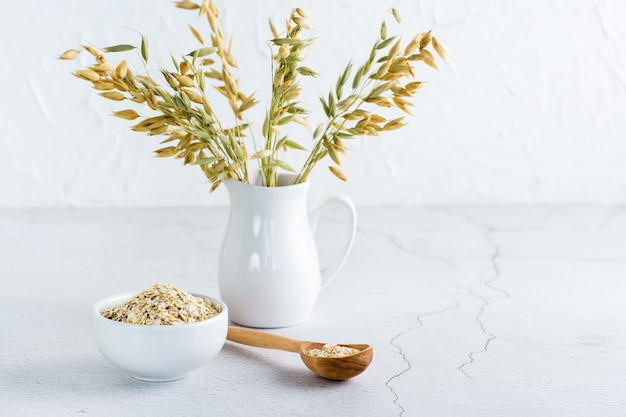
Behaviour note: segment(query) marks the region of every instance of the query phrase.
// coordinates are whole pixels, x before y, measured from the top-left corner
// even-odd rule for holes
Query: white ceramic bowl
[[[225,343],[228,327],[228,310],[226,305],[219,300],[199,294],[194,295],[207,299],[222,306],[222,312],[216,316],[197,323],[161,326],[157,325],[139,325],[117,322],[103,317],[100,312],[113,305],[123,304],[136,294],[124,294],[103,299],[95,304],[92,311],[95,342],[102,355],[110,362],[139,380],[161,382],[182,379],[217,355]]]

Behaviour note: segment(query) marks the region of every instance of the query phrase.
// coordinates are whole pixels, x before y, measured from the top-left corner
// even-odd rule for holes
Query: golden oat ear
[[[448,62],[448,54],[447,50],[440,40],[433,36],[431,42],[431,44],[437,53],[444,62]]]
[[[113,115],[120,118],[127,120],[134,120],[139,117],[139,115],[136,111],[131,109],[126,109],[128,110],[123,110],[114,112]]]
[[[59,56],[58,59],[63,60],[72,60],[76,59],[79,55],[81,51],[80,50],[72,49],[68,49]]]

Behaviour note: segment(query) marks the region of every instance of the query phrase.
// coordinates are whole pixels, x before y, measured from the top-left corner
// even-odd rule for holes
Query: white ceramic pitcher
[[[344,196],[333,196],[312,210],[307,207],[308,182],[293,185],[296,176],[283,174],[279,178],[278,187],[264,187],[231,180],[225,182],[230,198],[230,216],[219,259],[218,282],[220,297],[229,308],[229,317],[234,322],[248,327],[267,328],[285,327],[302,323],[311,315],[320,291],[329,284],[343,265],[351,249],[356,231],[356,213],[352,201]],[[316,223],[324,209],[333,204],[341,204],[348,210],[350,217],[350,234],[335,261],[321,269],[314,237]]]

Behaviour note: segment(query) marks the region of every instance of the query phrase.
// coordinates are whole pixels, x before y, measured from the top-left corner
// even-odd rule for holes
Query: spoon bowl
[[[367,368],[373,359],[373,349],[370,345],[364,344],[341,344],[341,346],[350,347],[360,351],[351,355],[339,357],[324,357],[314,356],[307,353],[312,349],[321,349],[325,343],[313,342],[303,342],[300,346],[301,350],[300,355],[303,362],[311,371],[324,378],[337,381],[344,380],[357,376]]]
[[[312,349],[321,349],[325,343],[304,341],[289,338],[271,333],[245,328],[229,326],[227,338],[230,341],[250,346],[282,350],[300,354],[301,359],[310,370],[321,377],[331,380],[345,380],[361,374],[369,365],[373,358],[373,348],[366,344],[340,344],[344,346],[354,348],[360,351],[352,355],[337,357],[326,357],[314,356],[307,353]]]

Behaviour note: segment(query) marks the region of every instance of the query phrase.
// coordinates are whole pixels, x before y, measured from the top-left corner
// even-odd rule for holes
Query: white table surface
[[[101,358],[90,335],[90,306],[99,299],[117,293],[142,290],[154,282],[170,282],[186,290],[217,295],[216,262],[228,211],[215,209],[126,209],[114,210],[0,211],[0,416],[10,416],[380,416],[626,416],[626,208],[602,206],[559,206],[555,207],[459,207],[408,209],[359,209],[359,228],[352,254],[338,277],[320,296],[314,315],[304,324],[274,332],[301,339],[373,344],[375,356],[371,367],[359,377],[338,384],[312,375],[295,354],[234,345],[229,342],[214,360],[185,380],[169,383],[144,383],[130,378]],[[340,217],[323,223],[320,241],[341,225]]]

